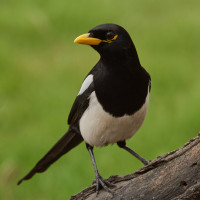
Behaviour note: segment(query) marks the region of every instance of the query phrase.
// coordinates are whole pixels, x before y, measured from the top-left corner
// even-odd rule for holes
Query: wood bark
[[[112,190],[113,194],[109,193],[104,190],[100,190],[99,194],[96,197],[95,184],[90,186],[79,193],[71,197],[71,200],[91,200],[95,199],[99,200],[101,199],[108,200],[112,199],[121,200],[185,200],[200,200],[200,132],[198,137],[192,139],[187,143],[183,147],[159,157],[151,162],[146,166],[131,174],[123,176],[111,176],[108,180],[116,186]]]

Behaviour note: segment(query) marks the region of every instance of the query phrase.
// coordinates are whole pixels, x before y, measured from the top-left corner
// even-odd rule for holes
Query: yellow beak
[[[99,45],[101,42],[101,40],[97,38],[95,38],[89,37],[90,33],[86,33],[88,34],[84,34],[77,37],[74,41],[76,43],[90,45]]]

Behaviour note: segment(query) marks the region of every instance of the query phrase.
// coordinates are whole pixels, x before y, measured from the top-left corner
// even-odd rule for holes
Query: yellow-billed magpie
[[[36,165],[27,175],[18,182],[19,185],[23,180],[30,179],[36,173],[43,172],[60,157],[84,141],[91,157],[92,163],[94,168],[96,181],[96,187],[97,193],[101,186],[110,192],[109,182],[103,179],[99,173],[95,161],[93,151],[93,146],[105,146],[109,144],[117,143],[119,147],[123,148],[133,155],[146,165],[148,162],[128,147],[125,141],[133,136],[142,124],[146,116],[149,100],[149,95],[151,84],[150,75],[141,65],[134,45],[129,35],[125,29],[118,25],[114,24],[102,24],[92,29],[86,34],[81,35],[75,39],[75,43],[90,45],[100,54],[100,60],[88,74],[84,80],[82,85],[73,105],[68,118],[69,130]]]

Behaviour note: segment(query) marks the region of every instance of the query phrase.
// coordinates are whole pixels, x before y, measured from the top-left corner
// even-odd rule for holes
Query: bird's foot
[[[112,194],[113,194],[112,190],[108,187],[113,187],[111,188],[115,187],[115,185],[111,183],[107,180],[103,179],[101,175],[99,174],[98,174],[93,182],[94,183],[96,184],[96,195],[98,195],[100,189],[102,188],[106,190],[108,192]]]
[[[151,160],[147,161],[146,159],[144,165],[146,166],[153,161]]]
[[[149,164],[150,162],[151,161],[144,160],[143,163],[145,166]]]

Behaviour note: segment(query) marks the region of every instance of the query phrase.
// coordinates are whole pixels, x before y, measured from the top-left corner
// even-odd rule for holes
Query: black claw
[[[144,162],[143,162],[145,166],[149,164],[149,162],[145,160]]]
[[[100,175],[101,179],[101,181],[102,179],[104,183],[109,187],[114,187],[112,188],[117,187],[115,185],[108,181],[109,180],[103,179]],[[95,178],[92,183],[93,184],[97,184],[95,183],[97,182]],[[99,183],[99,178],[98,180],[98,185]]]
[[[146,161],[145,159],[145,162],[143,162],[145,166],[148,165],[151,161],[152,160]]]
[[[110,181],[104,180],[99,174],[96,178],[95,183],[96,181],[96,194],[98,195],[100,189],[102,188],[106,190],[108,192],[112,194],[113,194],[112,190],[108,187],[114,187],[114,185],[109,182]]]
[[[113,187],[117,187],[116,186],[107,180],[104,180],[104,182],[105,182],[107,186],[115,188]]]

